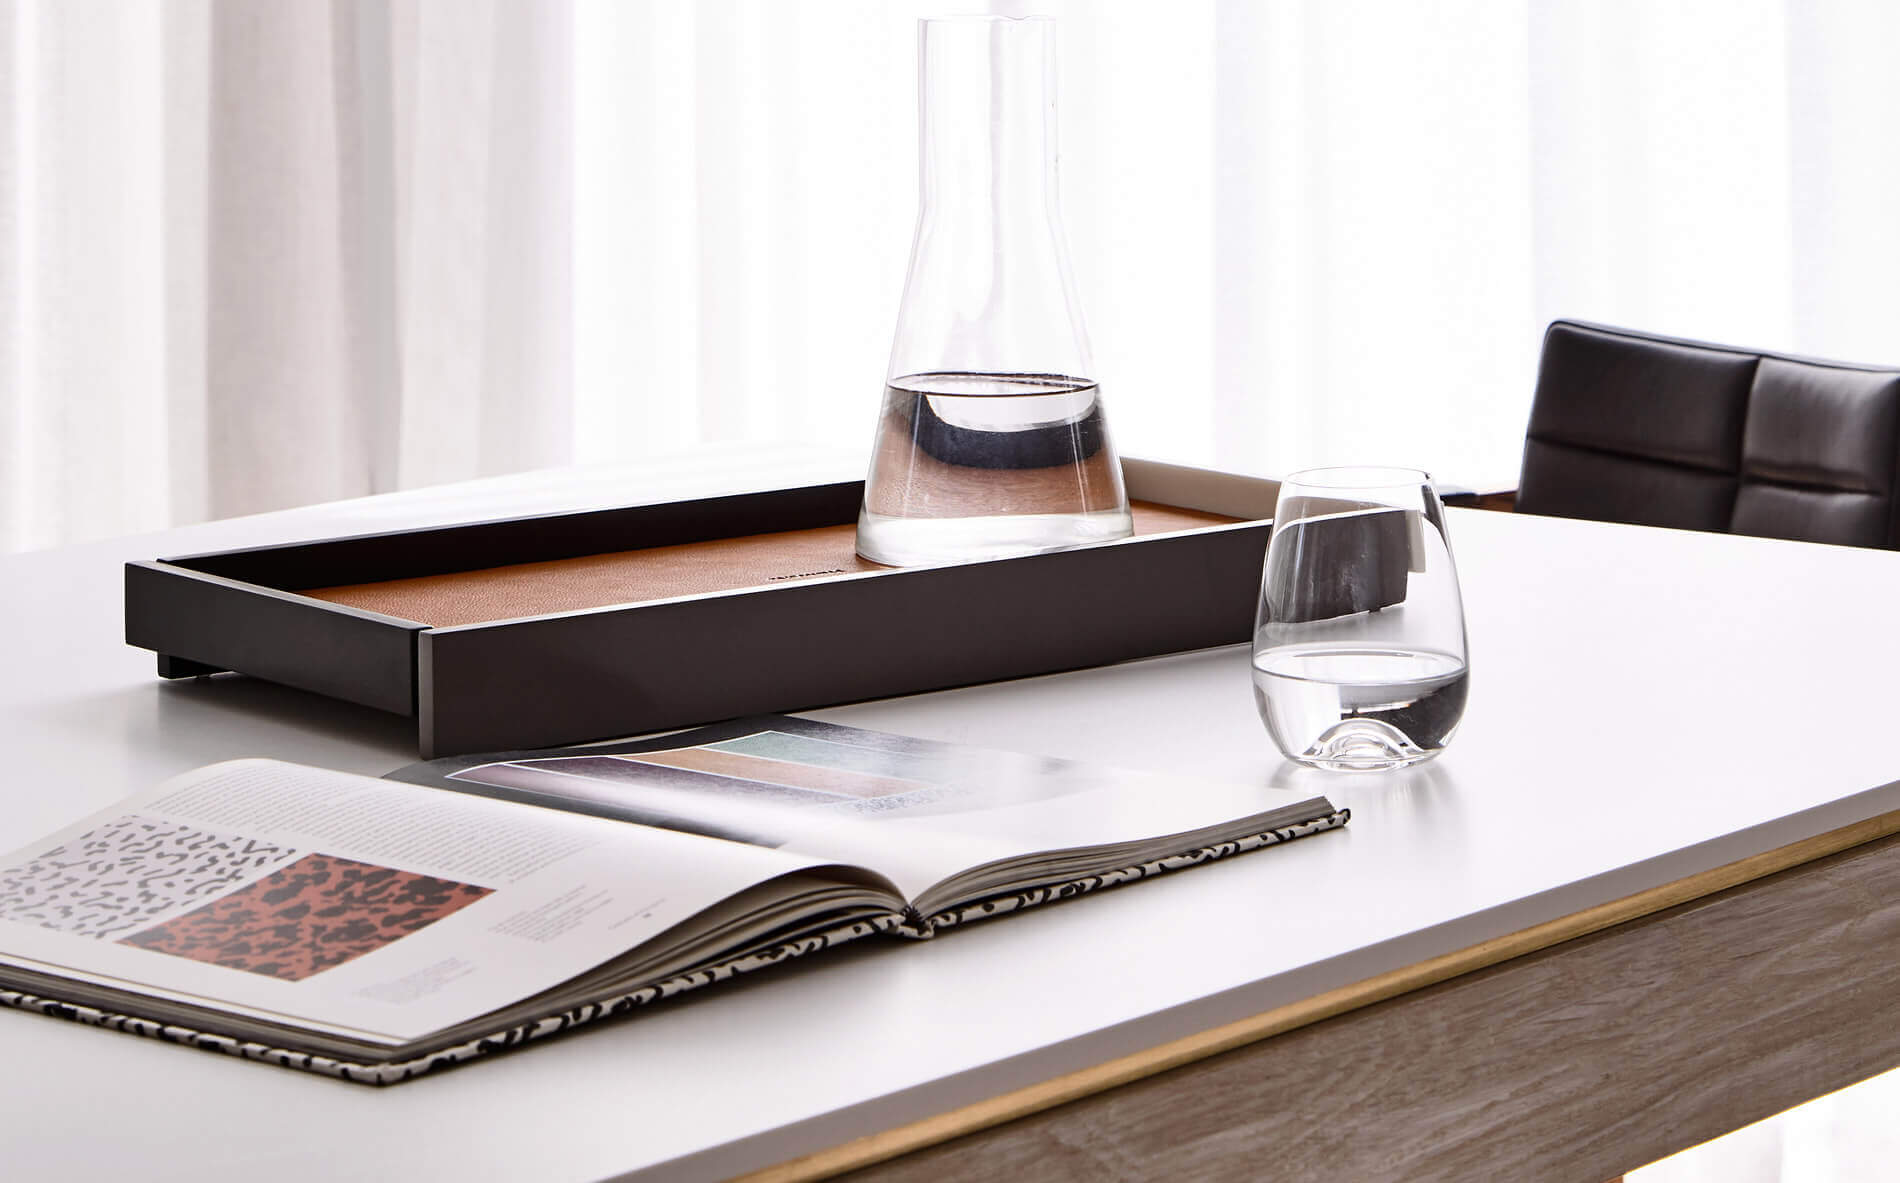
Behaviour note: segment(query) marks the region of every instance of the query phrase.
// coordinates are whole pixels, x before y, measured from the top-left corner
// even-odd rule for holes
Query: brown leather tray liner
[[[822,578],[827,576],[888,570],[855,554],[855,525],[838,525],[751,535],[410,578],[377,581],[306,590],[303,595],[442,628]],[[1136,537],[1231,523],[1241,518],[1146,502],[1132,504]]]

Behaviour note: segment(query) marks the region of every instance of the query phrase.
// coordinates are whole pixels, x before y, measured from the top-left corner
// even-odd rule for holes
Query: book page
[[[1224,785],[774,716],[741,721],[652,740],[568,750],[565,754],[527,753],[436,761],[402,770],[394,776],[716,837],[870,867],[889,877],[913,900],[934,884],[978,865],[1054,851],[1143,843],[1257,816],[1295,811],[1308,797],[1267,787]],[[1320,798],[1310,816],[1331,812]]]
[[[264,760],[245,760],[198,769],[0,859],[0,960],[48,973],[390,1044],[408,1041],[548,990],[758,884],[820,865],[819,858],[667,830],[631,827],[585,816]]]

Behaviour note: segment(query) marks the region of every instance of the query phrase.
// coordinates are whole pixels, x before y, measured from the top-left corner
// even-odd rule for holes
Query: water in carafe
[[[1127,536],[1131,521],[1097,386],[1085,379],[1059,374],[958,373],[903,374],[887,384],[859,528],[859,552],[895,565],[984,558],[1071,546]]]

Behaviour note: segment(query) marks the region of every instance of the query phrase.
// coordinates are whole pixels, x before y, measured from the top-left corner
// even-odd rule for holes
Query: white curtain
[[[866,448],[915,217],[915,17],[955,6],[906,0],[254,0],[0,0],[0,549],[541,465],[622,461],[715,439],[799,439]],[[1511,483],[1543,325],[1560,315],[1852,360],[1900,363],[1900,151],[1895,152],[1900,8],[1873,0],[1627,0],[1528,2],[1010,0],[991,7],[1060,17],[1065,212],[1112,422],[1123,453],[1268,472],[1349,459],[1421,463],[1453,483]]]
[[[569,83],[572,13],[552,0],[8,0],[0,10],[0,462],[4,467],[0,549],[36,546],[567,461],[572,451]]]
[[[1466,485],[1514,483],[1542,328],[1556,316],[1577,316],[1689,336],[1873,362],[1900,363],[1900,95],[1900,7],[1847,0],[1610,0],[1570,3],[1182,0],[1166,5],[1037,0],[991,7],[1060,17],[1064,208],[1111,417],[1123,452],[1270,472],[1357,459],[1415,463]],[[577,0],[577,79],[578,421],[602,425],[579,443],[590,459],[741,431],[866,445],[914,219],[914,20],[945,5],[842,0],[639,5]]]

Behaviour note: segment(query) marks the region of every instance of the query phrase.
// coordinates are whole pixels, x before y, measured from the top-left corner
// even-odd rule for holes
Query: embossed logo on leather
[[[832,574],[845,573],[844,568],[831,568],[822,570],[775,575],[768,577],[768,581],[780,581],[813,577]]]

